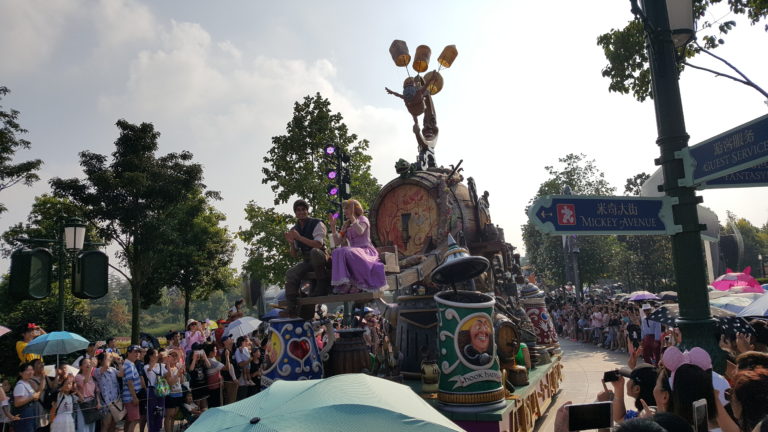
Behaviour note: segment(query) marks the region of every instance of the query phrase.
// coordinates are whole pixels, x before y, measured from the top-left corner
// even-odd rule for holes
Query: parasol
[[[41,335],[31,340],[23,350],[26,353],[42,355],[60,355],[67,354],[87,348],[89,341],[77,334],[64,331],[58,331]]]
[[[207,410],[190,426],[188,432],[205,432],[226,431],[230,432],[305,431],[328,431],[345,432],[372,431],[463,431],[460,427],[453,423],[406,386],[387,380],[362,374],[343,374],[324,379],[293,381],[278,380],[265,390],[249,398],[221,407]]]
[[[642,290],[644,291],[637,291],[630,293],[628,299],[631,301],[658,300],[660,300],[660,298],[654,294],[648,291]]]

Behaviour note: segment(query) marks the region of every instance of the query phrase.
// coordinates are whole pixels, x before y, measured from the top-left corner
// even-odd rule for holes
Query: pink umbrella
[[[10,332],[11,330],[8,328],[4,326],[0,326],[0,336],[2,336]]]
[[[759,293],[763,293],[765,292],[757,280],[750,275],[751,271],[751,267],[749,266],[739,273],[734,273],[731,269],[727,269],[727,273],[718,277],[712,284],[714,288],[721,291],[725,291],[735,287],[740,287],[742,292],[747,293],[752,292]]]

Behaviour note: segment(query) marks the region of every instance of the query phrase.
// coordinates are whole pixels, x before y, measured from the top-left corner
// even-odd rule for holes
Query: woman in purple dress
[[[344,246],[336,248],[332,254],[332,272],[331,283],[336,294],[357,293],[362,290],[372,292],[387,287],[383,264],[379,260],[378,252],[372,244],[370,238],[370,223],[363,213],[362,205],[356,200],[348,200],[343,202],[344,213],[346,220],[338,232],[336,228],[336,220],[331,218],[329,223],[335,244]]]

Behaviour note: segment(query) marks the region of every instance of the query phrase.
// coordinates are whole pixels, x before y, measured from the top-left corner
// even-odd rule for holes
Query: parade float
[[[378,302],[387,328],[382,359],[372,369],[361,328],[338,331],[321,353],[307,337],[312,327],[278,320],[271,329],[270,344],[277,364],[270,364],[267,384],[275,379],[311,379],[317,375],[319,358],[325,362],[324,377],[353,372],[370,373],[407,384],[443,414],[468,431],[530,431],[548,407],[562,380],[561,354],[554,328],[541,291],[524,280],[515,247],[505,241],[504,230],[492,222],[488,192],[479,194],[473,177],[464,178],[461,161],[447,167],[438,165],[435,150],[439,133],[433,98],[445,85],[440,71],[451,66],[458,53],[454,45],[446,46],[438,58],[439,69],[427,72],[432,50],[424,44],[416,49],[412,64],[406,42],[395,40],[389,50],[395,65],[407,69],[410,64],[417,74],[404,80],[402,94],[386,88],[387,92],[403,100],[412,118],[418,153],[415,163],[400,159],[395,166],[397,176],[383,187],[369,210],[372,240],[386,265],[388,289],[383,292],[347,294],[298,299],[301,305],[344,302],[350,311],[354,305]]]

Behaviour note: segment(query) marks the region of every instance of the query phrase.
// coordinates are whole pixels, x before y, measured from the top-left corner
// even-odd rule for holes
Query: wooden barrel
[[[351,329],[343,329],[337,331],[337,337],[329,353],[328,367],[326,370],[326,377],[348,373],[361,373],[365,369],[370,368],[370,359],[369,350],[363,338],[364,329],[355,328]]]
[[[403,356],[401,367],[402,374],[407,378],[419,378],[421,374],[421,362],[428,359],[437,360],[437,307],[433,296],[399,296],[398,301],[399,305],[396,332],[396,348]]]
[[[519,338],[516,325],[508,318],[501,314],[496,314],[494,318],[494,334],[497,347],[497,354],[502,364],[513,363],[519,349]]]
[[[440,173],[427,171],[419,171],[410,177],[394,179],[382,188],[370,210],[371,231],[372,239],[377,246],[396,245],[399,253],[408,256],[425,253],[443,245],[449,232],[459,241],[458,235],[461,231],[468,244],[480,241],[480,230],[477,222],[478,214],[466,184],[458,183],[449,186],[446,181],[448,175]]]

